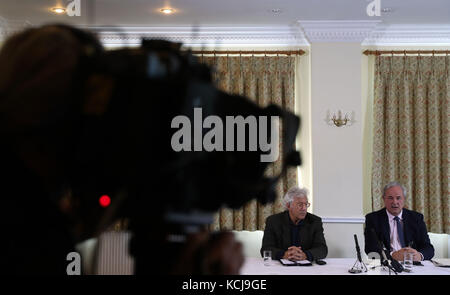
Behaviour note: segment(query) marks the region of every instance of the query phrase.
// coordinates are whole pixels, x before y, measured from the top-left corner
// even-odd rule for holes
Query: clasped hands
[[[284,254],[283,259],[287,259],[293,261],[305,260],[307,259],[307,255],[302,251],[301,247],[291,246],[286,250]]]
[[[418,251],[410,247],[406,247],[392,253],[392,258],[398,261],[403,261],[404,259],[404,253],[406,252],[413,253],[413,261],[420,261],[422,260],[422,256],[421,255]]]

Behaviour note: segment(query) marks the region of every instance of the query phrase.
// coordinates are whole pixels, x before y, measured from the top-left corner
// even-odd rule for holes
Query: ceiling
[[[0,16],[10,24],[16,24],[27,23],[33,25],[38,25],[50,22],[61,22],[84,26],[166,27],[180,26],[184,27],[195,26],[220,27],[285,27],[290,26],[301,20],[379,20],[388,25],[401,25],[408,24],[419,25],[450,26],[450,0],[379,0],[382,8],[391,9],[387,12],[381,12],[381,16],[367,16],[366,7],[375,0],[147,0],[80,0],[81,16],[57,15],[49,11],[51,7],[60,6],[66,7],[72,0],[1,0],[0,5]],[[171,15],[163,15],[159,10],[165,7],[171,7],[175,9],[175,13]]]

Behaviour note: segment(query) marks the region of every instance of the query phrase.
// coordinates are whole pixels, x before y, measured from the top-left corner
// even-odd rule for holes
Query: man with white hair
[[[288,259],[293,261],[304,260],[312,261],[322,259],[326,257],[328,251],[323,231],[323,227],[321,218],[313,214],[307,212],[307,208],[311,205],[308,201],[308,192],[305,188],[293,187],[285,194],[283,201],[287,210],[283,212],[270,216],[266,220],[266,224],[262,243],[261,254],[266,250],[271,250],[273,259]]]

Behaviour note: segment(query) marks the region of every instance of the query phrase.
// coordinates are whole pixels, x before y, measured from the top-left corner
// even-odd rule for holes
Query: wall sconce
[[[335,113],[331,116],[329,111],[327,111],[327,116],[326,120],[328,125],[333,126],[333,125],[337,127],[348,126],[352,126],[355,121],[354,119],[355,115],[353,111],[352,110],[352,114],[351,118],[349,118],[347,112],[344,117],[343,119],[342,114],[342,113],[339,109],[337,116],[336,117],[336,113]]]

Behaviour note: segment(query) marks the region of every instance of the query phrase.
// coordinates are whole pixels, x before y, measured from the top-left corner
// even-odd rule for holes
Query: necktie
[[[404,236],[403,227],[398,216],[395,216],[394,219],[396,222],[397,227],[397,231],[400,243],[403,249],[406,245],[405,243]]]

